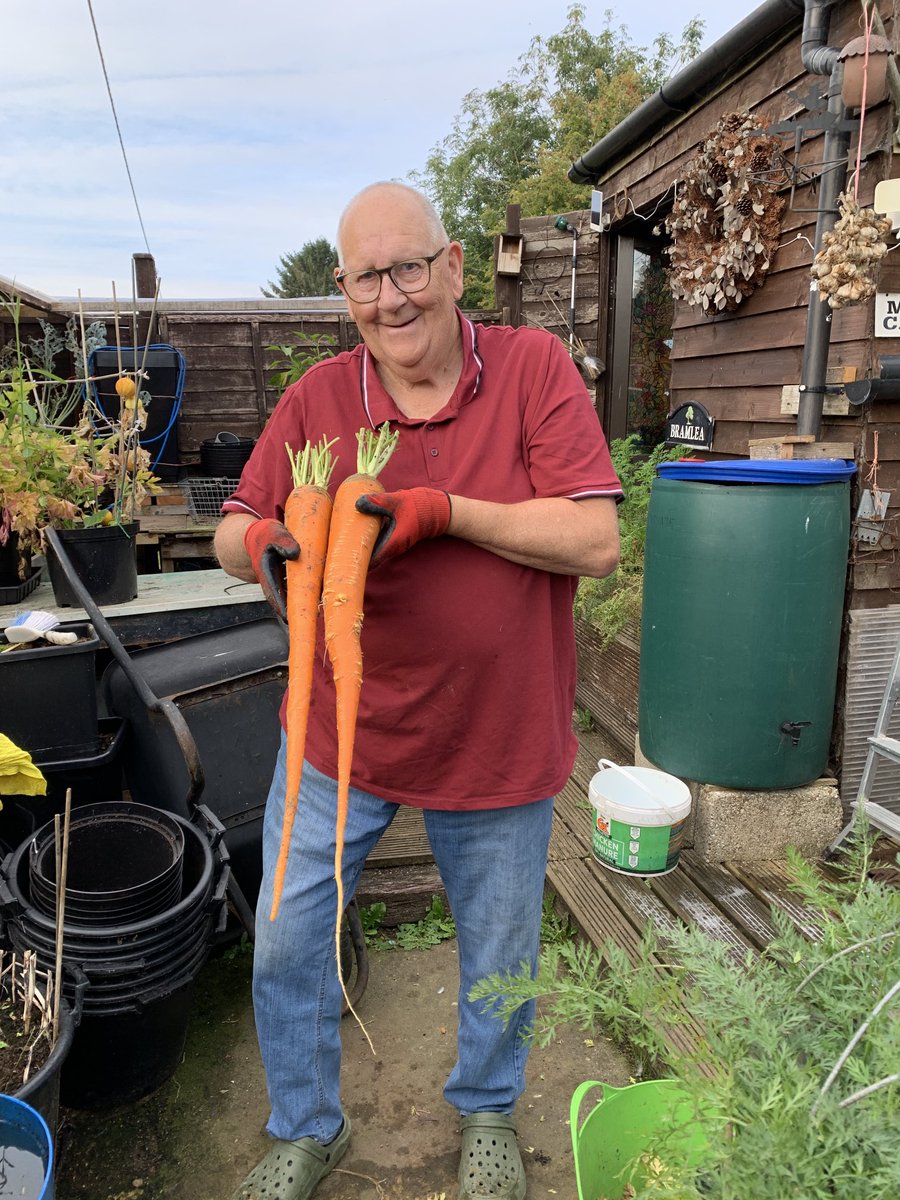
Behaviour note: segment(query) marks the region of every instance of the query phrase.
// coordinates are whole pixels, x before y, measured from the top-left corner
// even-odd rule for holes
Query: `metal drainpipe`
[[[821,301],[816,280],[811,278],[806,337],[803,354],[797,424],[797,434],[819,437],[821,428],[833,312],[829,305]],[[829,13],[834,0],[807,0],[801,44],[802,63],[810,73],[829,75],[828,112],[842,121],[848,112],[841,99],[842,65],[838,61],[839,49],[826,47]],[[824,136],[822,155],[825,165],[821,173],[814,247],[816,254],[822,246],[825,233],[834,227],[837,217],[837,199],[844,187],[850,143],[850,131],[827,129]]]

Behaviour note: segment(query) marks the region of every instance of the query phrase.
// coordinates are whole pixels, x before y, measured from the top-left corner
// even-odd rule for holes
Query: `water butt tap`
[[[785,721],[780,726],[781,733],[790,737],[791,741],[791,745],[795,747],[799,745],[800,737],[803,729],[811,725],[811,721]]]

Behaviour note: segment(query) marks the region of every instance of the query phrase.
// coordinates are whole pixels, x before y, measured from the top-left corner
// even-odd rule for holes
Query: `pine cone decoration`
[[[724,164],[720,161],[714,161],[709,169],[710,176],[714,182],[720,185],[724,184],[728,178],[728,172]]]
[[[762,283],[767,274],[778,243],[785,200],[779,193],[772,166],[781,150],[776,138],[764,132],[769,122],[764,115],[735,112],[725,114],[700,145],[685,171],[673,208],[662,224],[673,241],[668,250],[670,290],[674,296],[710,315],[733,310]]]

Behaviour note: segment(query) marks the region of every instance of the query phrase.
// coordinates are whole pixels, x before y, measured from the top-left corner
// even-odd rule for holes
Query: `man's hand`
[[[356,508],[359,512],[382,518],[382,527],[374,546],[370,566],[375,567],[406,551],[422,539],[438,537],[446,533],[451,518],[451,500],[446,491],[424,487],[381,493],[370,493],[356,499]]]
[[[286,587],[284,565],[285,560],[297,560],[300,555],[300,547],[292,535],[283,524],[273,519],[259,519],[250,524],[244,535],[244,544],[258,581],[268,602],[279,617],[287,624]]]

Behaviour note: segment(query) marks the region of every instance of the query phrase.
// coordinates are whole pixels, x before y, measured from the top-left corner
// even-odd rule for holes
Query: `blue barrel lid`
[[[671,479],[718,483],[732,482],[812,485],[838,482],[851,479],[857,469],[854,463],[843,459],[793,460],[766,459],[703,460],[676,461],[662,463],[657,467],[658,476]]]

